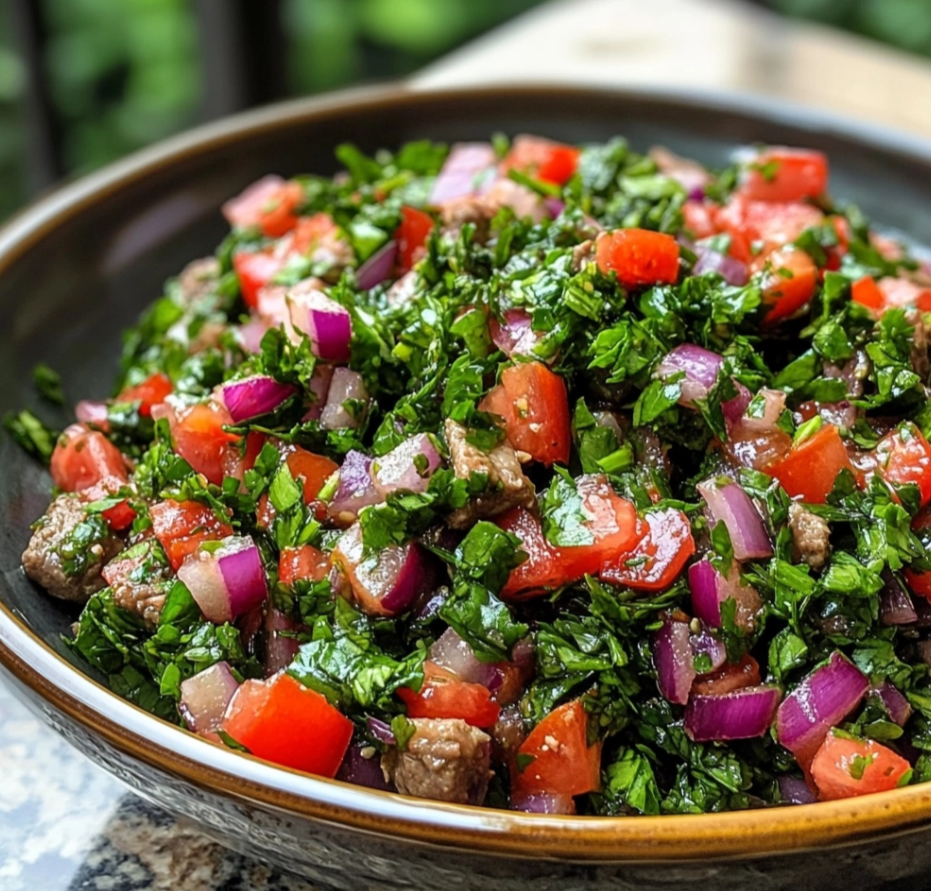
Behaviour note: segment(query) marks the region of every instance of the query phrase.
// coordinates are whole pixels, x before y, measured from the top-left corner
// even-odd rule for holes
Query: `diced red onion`
[[[696,401],[707,397],[708,393],[715,383],[724,361],[721,356],[694,344],[683,344],[670,351],[660,362],[656,369],[655,376],[663,381],[684,372],[684,377],[680,381],[681,393],[678,404],[688,407],[693,407]]]
[[[386,745],[396,745],[397,741],[393,732],[389,724],[379,719],[372,717],[367,717],[367,726],[369,731],[374,738]]]
[[[284,613],[269,605],[265,621],[266,640],[265,651],[265,676],[270,677],[291,664],[297,655],[300,644],[296,637],[284,636],[279,632],[298,632],[302,626],[292,620]]]
[[[220,402],[225,405],[234,423],[240,423],[270,413],[276,409],[296,392],[293,385],[281,383],[268,375],[257,374],[238,380],[230,381],[220,385],[215,392]]]
[[[304,421],[319,420],[326,403],[334,371],[333,365],[325,364],[316,364],[309,386],[314,400],[303,418]]]
[[[350,358],[350,344],[352,336],[351,317],[347,310],[316,287],[299,284],[287,292],[287,299],[291,322],[295,328],[309,337],[314,355],[323,360],[339,364],[347,363]]]
[[[741,420],[741,424],[743,428],[750,431],[763,433],[771,431],[775,428],[780,417],[785,408],[786,400],[786,395],[783,391],[766,388],[762,388],[758,393],[754,400],[762,399],[763,405],[761,412],[756,412],[754,417],[744,414]]]
[[[394,785],[387,782],[381,769],[381,755],[374,747],[352,742],[348,748],[335,778],[344,782],[352,783],[359,786],[385,791],[395,791]]]
[[[738,395],[727,401],[722,404],[722,411],[729,431],[735,425],[740,422],[748,406],[752,400],[752,395],[749,389],[740,383],[735,381],[735,385],[738,391]]]
[[[692,683],[696,675],[692,650],[690,644],[690,629],[688,623],[673,620],[667,617],[662,626],[655,634],[653,644],[653,660],[657,671],[659,692],[670,702],[683,705],[687,702]]]
[[[814,670],[785,698],[779,707],[776,719],[776,735],[779,742],[795,755],[800,764],[807,768],[829,730],[841,722],[859,705],[869,686],[869,681],[856,666],[836,650],[826,663]]]
[[[739,627],[751,628],[763,603],[756,589],[742,582],[737,568],[733,566],[728,577],[719,572],[709,560],[705,559],[692,564],[689,568],[689,585],[691,593],[692,612],[705,625],[712,628],[721,628],[721,605],[730,598],[736,601],[736,622]]]
[[[376,487],[371,470],[373,460],[360,451],[352,450],[346,454],[339,472],[339,483],[335,495],[327,507],[330,517],[344,524],[352,523],[364,507],[382,502],[383,498]]]
[[[178,577],[187,586],[206,619],[218,624],[228,622],[261,604],[267,596],[267,580],[258,548],[249,536],[229,536],[218,543],[207,543],[188,556],[178,571]]]
[[[414,618],[419,620],[431,618],[439,614],[439,610],[448,599],[450,595],[450,589],[444,586],[436,591],[429,594],[426,598],[422,598],[421,603],[417,604],[413,613]]]
[[[738,484],[725,477],[708,480],[698,485],[698,491],[706,502],[708,516],[713,526],[722,521],[728,530],[735,557],[738,561],[767,558],[773,555],[773,548],[761,516],[751,499]]]
[[[544,200],[544,206],[551,217],[555,219],[562,213],[565,208],[565,202],[555,197],[546,197]]]
[[[835,403],[826,403],[818,406],[818,413],[822,418],[826,422],[847,430],[853,428],[857,420],[857,407],[847,400]]]
[[[258,354],[261,350],[261,343],[262,339],[269,329],[268,323],[259,317],[253,317],[249,321],[235,329],[239,342],[245,352],[252,354]]]
[[[778,778],[778,784],[781,798],[785,803],[794,805],[809,804],[817,802],[817,797],[802,777],[785,774]]]
[[[452,147],[432,187],[428,203],[435,206],[460,197],[476,194],[483,180],[494,175],[497,160],[493,147],[486,143],[458,143]]]
[[[366,614],[394,616],[407,611],[430,586],[434,576],[427,553],[415,542],[402,545],[390,545],[372,556],[364,557],[361,527],[356,523],[339,538],[333,552],[333,559],[348,579],[356,603]]]
[[[325,429],[357,429],[361,422],[361,417],[349,411],[345,404],[349,401],[368,402],[368,395],[361,375],[357,372],[344,367],[335,368],[330,382],[326,403],[320,415],[320,424]]]
[[[496,346],[510,358],[519,355],[531,355],[535,346],[541,341],[542,336],[533,330],[531,315],[523,308],[513,308],[503,312],[503,323],[492,317],[489,323],[489,327],[492,339]]]
[[[552,815],[576,815],[575,801],[571,795],[556,793],[529,793],[516,790],[511,794],[510,810],[528,813]]]
[[[880,593],[880,614],[882,623],[886,625],[909,625],[917,622],[918,616],[913,602],[907,590],[891,573],[886,579],[886,583]]]
[[[449,670],[465,682],[479,684],[493,690],[501,685],[502,671],[498,663],[488,663],[479,661],[470,645],[460,637],[454,629],[448,628],[431,646],[428,652],[428,659],[441,667]]]
[[[704,629],[697,634],[693,633],[690,637],[690,646],[694,657],[707,656],[710,661],[710,666],[706,671],[700,672],[696,671],[696,675],[707,674],[722,667],[727,660],[727,651],[724,642],[715,637]]]
[[[694,186],[688,191],[687,200],[697,202],[705,201],[705,190],[703,186]]]
[[[779,687],[768,685],[742,688],[722,695],[691,695],[686,707],[683,726],[686,733],[692,740],[697,742],[724,741],[761,737],[769,730],[782,694]]]
[[[418,493],[426,491],[433,473],[441,465],[442,459],[432,439],[426,434],[417,434],[395,447],[392,451],[373,462],[373,474],[376,486],[384,497],[394,492],[402,490]],[[417,464],[422,464],[423,468],[419,469]]]
[[[358,269],[355,276],[357,287],[361,290],[370,290],[390,278],[394,269],[397,252],[397,242],[391,240],[381,247],[364,262]]]
[[[109,427],[108,412],[108,407],[105,402],[97,401],[81,400],[75,406],[75,415],[78,421],[82,423],[92,425],[97,428],[105,431]]]
[[[179,711],[187,726],[196,733],[208,733],[216,731],[222,721],[229,703],[239,686],[239,682],[235,678],[228,663],[224,661],[213,665],[181,683],[181,696],[179,704]]]
[[[904,726],[912,715],[913,709],[904,695],[889,680],[885,680],[879,685],[870,689],[870,695],[876,696],[882,703],[892,721],[900,726]]]
[[[727,284],[734,286],[742,286],[746,284],[749,278],[749,272],[746,264],[726,254],[721,253],[699,243],[694,247],[698,258],[692,273],[699,276],[708,273],[717,273],[724,279]]]

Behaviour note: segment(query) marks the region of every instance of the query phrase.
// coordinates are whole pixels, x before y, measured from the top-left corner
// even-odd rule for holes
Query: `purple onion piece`
[[[560,214],[565,210],[565,202],[560,199],[553,197],[546,197],[543,202],[548,214],[554,219],[560,216]]]
[[[888,574],[883,588],[880,593],[880,615],[882,623],[886,625],[910,625],[918,622],[918,615],[911,597],[906,589],[895,576]]]
[[[687,702],[692,683],[696,675],[692,650],[690,644],[690,631],[688,623],[676,621],[666,618],[661,628],[655,634],[653,644],[653,658],[657,673],[659,692],[670,702],[683,705]]]
[[[391,277],[394,269],[397,253],[397,242],[391,240],[376,251],[358,268],[355,278],[357,287],[361,290],[370,290]]]
[[[571,795],[556,793],[526,793],[514,790],[511,795],[510,810],[536,814],[555,815],[576,815],[575,801]]]
[[[476,656],[470,645],[460,637],[454,629],[448,628],[431,646],[428,652],[429,660],[458,676],[462,681],[479,684],[491,690],[499,689],[503,678],[502,668],[496,663],[481,662]]]
[[[235,678],[228,663],[224,661],[215,664],[182,682],[180,687],[181,695],[179,706],[180,714],[187,725],[193,732],[202,733],[214,732],[220,726],[228,705],[239,686],[239,682]]]
[[[280,383],[270,376],[260,374],[221,384],[217,389],[217,396],[228,411],[234,423],[240,423],[270,413],[276,409],[296,392],[295,387],[289,384]]]
[[[815,669],[783,700],[777,712],[776,723],[776,735],[779,742],[796,756],[800,764],[807,767],[829,730],[841,722],[857,707],[867,691],[869,682],[856,666],[836,650],[826,663]]]
[[[725,644],[704,629],[698,633],[690,635],[689,643],[694,657],[705,656],[710,660],[710,667],[705,671],[695,673],[701,675],[710,673],[722,667],[727,660],[727,652]]]
[[[707,480],[696,487],[706,503],[708,515],[712,525],[723,522],[728,531],[736,560],[742,562],[749,559],[762,559],[772,556],[773,548],[761,516],[751,499],[738,484],[726,477]]]
[[[746,264],[728,255],[713,250],[699,243],[695,247],[695,252],[698,258],[693,270],[693,274],[700,275],[711,273],[717,273],[724,279],[727,284],[734,286],[742,286],[746,284],[749,278],[749,271]]]
[[[688,191],[687,198],[689,201],[702,202],[705,198],[705,190],[703,186],[694,186]]]
[[[769,730],[782,694],[779,687],[764,685],[753,687],[747,687],[721,695],[694,695],[689,698],[684,717],[684,728],[687,735],[696,742],[723,741],[761,737]]]
[[[295,329],[304,333],[310,339],[314,355],[323,360],[339,364],[347,363],[350,358],[350,344],[352,336],[351,317],[347,310],[316,287],[316,280],[311,279],[308,283],[299,283],[288,292],[287,299],[291,323]]]
[[[742,425],[745,429],[757,432],[764,433],[771,431],[775,428],[786,406],[786,395],[783,391],[766,388],[762,388],[754,398],[754,408],[753,415],[743,414]]]
[[[461,143],[453,145],[442,167],[433,184],[428,202],[433,207],[457,198],[477,194],[483,182],[497,167],[497,159],[493,147],[487,143]]]
[[[315,367],[309,386],[313,401],[303,418],[302,421],[320,420],[324,406],[327,402],[331,383],[335,368],[330,364],[318,363]]]
[[[320,424],[325,429],[355,429],[360,426],[362,419],[361,414],[355,409],[351,411],[347,403],[351,402],[367,403],[368,395],[361,374],[348,368],[341,367],[334,369],[328,389],[327,400],[320,414]]]
[[[360,451],[352,450],[346,454],[339,472],[339,483],[337,491],[328,506],[328,512],[330,517],[345,525],[353,523],[363,507],[382,502],[384,497],[377,490],[371,470],[372,459]]]
[[[99,428],[105,428],[108,424],[108,407],[106,403],[101,401],[80,400],[75,406],[75,416],[79,422],[92,425]]]
[[[738,391],[738,395],[727,401],[722,404],[722,412],[729,430],[741,420],[748,406],[752,400],[752,395],[748,388],[735,380],[735,385]]]
[[[534,348],[540,343],[543,335],[534,331],[532,327],[532,317],[525,309],[519,308],[507,309],[503,314],[503,322],[491,325],[492,339],[496,346],[510,358],[522,355],[532,355]]]
[[[266,643],[265,648],[265,676],[270,677],[289,666],[297,655],[300,644],[296,637],[284,636],[279,632],[298,632],[302,626],[292,620],[285,614],[269,605],[265,620]]]
[[[398,744],[395,736],[389,724],[379,719],[372,717],[367,717],[367,727],[373,738],[386,745],[392,746]]]
[[[381,767],[381,754],[372,747],[357,743],[351,743],[347,750],[342,763],[336,775],[335,779],[364,787],[384,791],[395,791],[394,785],[385,780]]]
[[[795,805],[810,804],[816,802],[817,798],[803,778],[786,774],[779,777],[778,784],[781,797],[785,803]]]
[[[376,486],[385,499],[391,493],[402,490],[418,493],[426,492],[432,473],[443,463],[440,454],[429,435],[421,433],[407,439],[383,457],[375,459],[373,463],[373,474]]]
[[[707,397],[709,391],[714,385],[725,360],[717,354],[693,344],[682,344],[671,351],[662,359],[656,369],[655,376],[661,380],[667,380],[675,375],[685,374],[680,381],[681,393],[678,404],[688,407],[693,407],[696,401]]]
[[[721,625],[720,602],[718,590],[720,575],[708,559],[694,562],[689,568],[688,576],[693,614],[701,620],[704,625],[713,628],[717,628]]]
[[[268,597],[267,579],[259,550],[250,536],[243,536],[236,541],[235,545],[227,545],[228,539],[224,539],[224,544],[216,553],[220,572],[229,593],[230,610],[233,617],[240,615],[261,604]]]
[[[261,318],[257,317],[253,317],[249,321],[235,329],[239,341],[244,351],[251,354],[258,354],[261,350],[261,340],[269,329],[269,324]]]
[[[827,403],[821,404],[818,408],[818,413],[826,423],[834,424],[836,426],[843,429],[848,430],[854,427],[857,421],[858,412],[857,407],[847,400],[835,403]]]
[[[885,680],[879,685],[870,689],[870,695],[876,697],[880,700],[893,722],[903,727],[912,715],[913,709],[904,695],[889,680]]]

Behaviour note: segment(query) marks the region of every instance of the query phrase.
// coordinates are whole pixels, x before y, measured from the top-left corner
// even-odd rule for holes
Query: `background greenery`
[[[41,0],[50,25],[46,59],[55,107],[63,126],[63,153],[69,172],[81,173],[196,122],[201,104],[201,72],[194,0]],[[308,94],[359,81],[405,75],[470,39],[541,2],[537,0],[284,0],[281,11],[288,40],[287,95]],[[787,14],[835,25],[931,57],[931,0],[756,0]],[[6,5],[0,0],[0,219],[27,200],[24,158],[27,151],[23,120],[24,74],[13,44]]]

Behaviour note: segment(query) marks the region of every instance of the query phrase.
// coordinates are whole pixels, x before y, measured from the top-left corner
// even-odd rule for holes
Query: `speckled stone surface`
[[[131,794],[37,720],[12,695],[0,679],[0,890],[5,891],[317,891],[315,886],[227,850],[204,837],[201,833]]]

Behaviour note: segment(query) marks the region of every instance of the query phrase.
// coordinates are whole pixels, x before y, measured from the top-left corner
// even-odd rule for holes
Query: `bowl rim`
[[[790,807],[707,814],[624,817],[571,817],[538,815],[442,803],[371,790],[304,774],[215,746],[132,705],[80,671],[30,629],[12,609],[0,601],[0,663],[19,685],[123,754],[220,795],[353,830],[401,840],[502,856],[582,862],[658,864],[667,861],[738,859],[851,844],[870,838],[914,831],[931,824],[931,783],[840,801]],[[384,106],[482,99],[489,101],[553,96],[656,102],[664,106],[733,114],[851,139],[871,149],[911,158],[931,166],[931,141],[768,98],[718,92],[657,89],[606,89],[538,84],[513,84],[433,90],[393,84],[352,89],[273,105],[209,123],[159,143],[55,190],[18,214],[0,230],[0,275],[47,234],[100,200],[176,161],[245,137],[261,135],[280,127]]]

